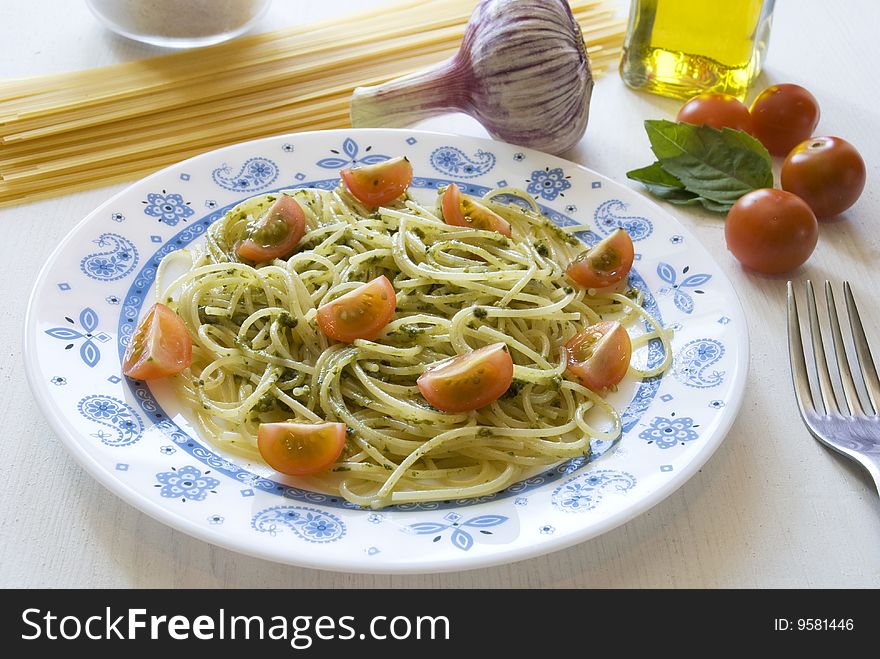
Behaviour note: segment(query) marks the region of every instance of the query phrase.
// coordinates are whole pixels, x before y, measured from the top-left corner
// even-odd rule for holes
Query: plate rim
[[[113,494],[138,510],[175,530],[234,552],[286,565],[331,571],[370,574],[423,574],[462,571],[509,564],[563,550],[602,535],[632,520],[662,502],[691,479],[706,463],[725,439],[741,410],[744,401],[750,363],[750,347],[748,326],[742,304],[731,281],[714,256],[677,217],[649,197],[582,164],[551,154],[487,138],[430,130],[387,128],[348,128],[281,134],[240,142],[205,152],[171,164],[132,182],[91,210],[71,228],[45,260],[30,291],[23,327],[22,355],[28,384],[40,410],[63,445],[85,471]],[[695,243],[715,268],[733,306],[724,311],[739,323],[736,335],[736,375],[717,428],[675,475],[629,505],[584,528],[519,547],[502,548],[489,554],[468,556],[458,560],[421,559],[401,566],[379,565],[351,555],[343,567],[337,559],[322,560],[320,551],[315,556],[294,554],[282,556],[260,548],[265,545],[235,541],[235,535],[199,525],[153,500],[118,478],[112,470],[99,463],[85,448],[65,423],[60,411],[50,397],[41,393],[34,350],[37,294],[46,284],[49,271],[79,231],[103,210],[134,188],[161,176],[170,170],[201,159],[207,159],[249,145],[315,136],[387,133],[449,138],[457,143],[463,140],[483,146],[497,144],[518,148],[561,162],[640,196],[653,211],[671,221],[676,230]]]

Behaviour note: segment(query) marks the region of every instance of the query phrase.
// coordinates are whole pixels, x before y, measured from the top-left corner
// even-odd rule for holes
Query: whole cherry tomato
[[[697,125],[706,125],[720,129],[725,127],[752,133],[752,118],[748,109],[743,103],[733,96],[726,94],[714,92],[708,92],[694,97],[684,104],[677,114],[676,121]]]
[[[801,143],[791,151],[783,164],[781,172],[781,185],[783,189],[797,195],[807,203],[819,219],[835,216],[852,206],[862,193],[866,180],[866,167],[863,159],[853,145],[838,137],[813,137]]]
[[[807,89],[794,84],[779,84],[767,88],[755,99],[751,107],[752,126],[754,136],[759,139],[772,155],[785,156],[795,146],[811,136],[819,121],[820,113],[818,101]]]
[[[743,265],[761,273],[778,274],[790,271],[804,263],[814,251],[818,238],[818,222],[810,207],[800,198],[786,191],[773,189],[759,189],[746,194],[735,203],[728,214],[725,227],[725,235],[728,248]]]

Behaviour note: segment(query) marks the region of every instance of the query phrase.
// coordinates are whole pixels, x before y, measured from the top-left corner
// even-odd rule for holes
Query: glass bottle
[[[706,91],[724,92],[743,100],[750,85],[760,72],[767,48],[775,0],[632,0],[629,20],[620,67],[621,76],[629,86],[671,97],[688,98]]]

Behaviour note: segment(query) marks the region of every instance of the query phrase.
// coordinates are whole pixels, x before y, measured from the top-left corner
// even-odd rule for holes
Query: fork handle
[[[874,487],[877,488],[877,494],[880,495],[880,455],[868,454],[870,455],[863,455],[864,461],[861,462],[874,480]]]
[[[880,495],[880,455],[876,454],[863,454],[858,454],[858,461],[862,464],[872,477],[874,483],[879,495]]]

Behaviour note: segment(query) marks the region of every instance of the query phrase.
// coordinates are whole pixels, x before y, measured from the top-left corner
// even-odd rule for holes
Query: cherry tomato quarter
[[[752,133],[752,118],[747,106],[733,96],[726,94],[714,92],[707,92],[694,97],[685,103],[677,114],[676,121],[700,126],[706,125],[719,129],[726,127]]]
[[[853,145],[838,137],[813,137],[801,143],[790,152],[783,164],[781,172],[781,185],[783,189],[796,195],[805,201],[819,219],[835,216],[846,210],[856,202],[864,189],[866,178],[866,168],[864,160]]]
[[[618,283],[625,279],[631,270],[634,258],[634,246],[629,234],[623,229],[618,229],[583,253],[570,263],[566,270],[567,277],[579,285],[586,288],[602,289]]]
[[[383,275],[342,296],[323,305],[318,309],[317,320],[321,331],[330,338],[341,342],[350,343],[357,339],[375,340],[392,318],[396,308],[396,296],[392,283]]]
[[[346,425],[341,423],[305,424],[290,422],[262,423],[258,430],[258,449],[262,458],[275,471],[289,475],[308,475],[327,470],[337,461],[345,445],[346,437]]]
[[[244,239],[237,245],[236,252],[240,259],[256,263],[264,263],[277,258],[284,259],[292,255],[299,243],[305,231],[305,214],[300,205],[290,196],[281,194],[267,211],[247,227]]]
[[[509,388],[513,379],[513,362],[505,343],[496,343],[441,362],[425,371],[417,380],[417,385],[423,396],[434,407],[447,413],[458,413],[482,408],[501,397]]]
[[[796,84],[778,84],[765,89],[754,101],[751,107],[753,133],[772,155],[785,156],[798,144],[812,135],[820,119],[820,108],[817,100],[808,90]]]
[[[804,263],[813,252],[818,240],[818,222],[810,207],[800,198],[784,190],[760,189],[746,194],[735,203],[728,214],[725,226],[725,235],[728,248],[743,265],[753,270],[767,274],[779,274],[791,271]]]
[[[192,342],[184,322],[177,314],[164,304],[158,303],[153,305],[136,329],[124,354],[122,371],[124,375],[137,380],[150,380],[164,377],[178,373],[189,366],[192,360]]]
[[[413,177],[413,170],[410,162],[404,157],[399,157],[371,165],[354,168],[343,169],[339,172],[346,187],[353,196],[366,205],[373,208],[388,204],[398,198],[408,189]]]
[[[588,327],[577,334],[568,341],[564,348],[567,363],[566,374],[575,381],[595,392],[600,392],[622,381],[628,370],[632,354],[632,344],[629,335],[620,323],[615,321],[602,321]]]
[[[495,231],[511,238],[511,228],[509,223],[499,215],[469,196],[463,195],[457,185],[453,183],[446,188],[441,199],[441,207],[443,218],[446,224],[488,231]]]

